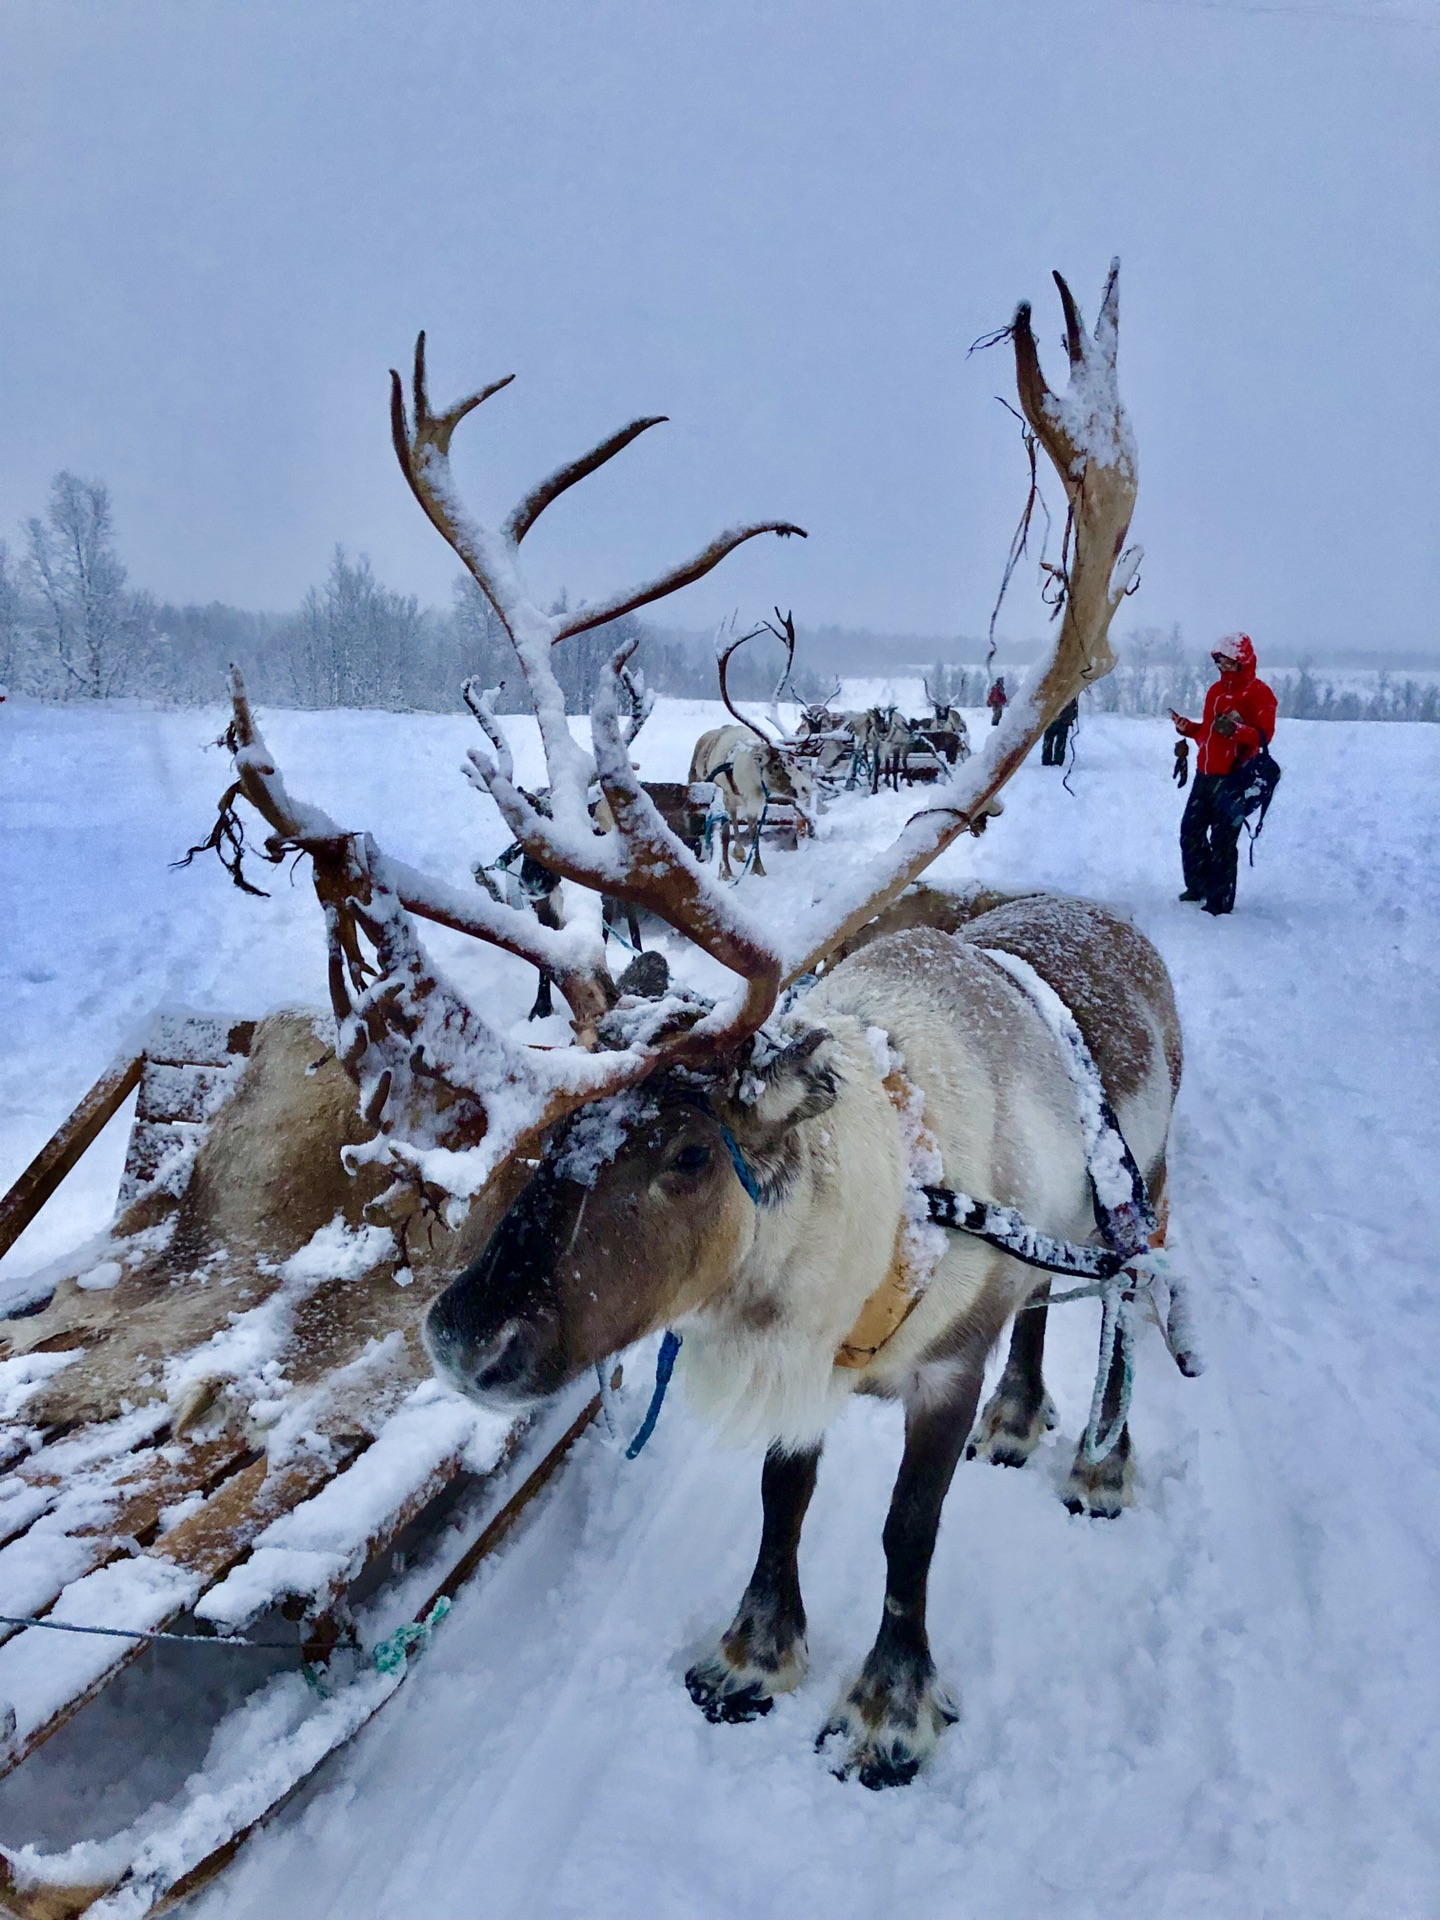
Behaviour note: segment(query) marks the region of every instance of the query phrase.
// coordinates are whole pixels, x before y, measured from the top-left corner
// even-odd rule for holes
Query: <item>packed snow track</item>
[[[1142,1339],[1132,1421],[1139,1465],[1137,1505],[1115,1525],[1070,1518],[1057,1497],[1088,1403],[1098,1313],[1090,1302],[1052,1314],[1048,1374],[1061,1422],[1024,1472],[962,1466],[947,1507],[929,1591],[933,1651],[963,1710],[931,1769],[909,1790],[875,1795],[833,1779],[812,1740],[873,1637],[884,1584],[880,1532],[901,1443],[898,1411],[857,1401],[831,1433],[801,1553],[813,1665],[806,1685],[752,1726],[708,1726],[684,1694],[686,1660],[727,1621],[750,1570],[759,1526],[758,1459],[716,1448],[673,1393],[649,1449],[631,1465],[593,1431],[506,1549],[462,1599],[396,1699],[192,1904],[205,1919],[622,1920],[869,1920],[886,1913],[926,1920],[1290,1920],[1421,1920],[1440,1911],[1440,1567],[1439,1241],[1440,727],[1281,723],[1283,783],[1232,920],[1181,905],[1168,724],[1087,717],[1070,795],[1055,772],[1027,765],[987,837],[952,848],[935,877],[1082,892],[1129,912],[1165,953],[1177,985],[1188,1050],[1172,1156],[1172,1247],[1189,1276],[1208,1373],[1182,1380],[1152,1330]],[[0,1085],[0,1187],[6,1187],[157,1001],[247,1011],[325,998],[322,930],[310,887],[272,872],[270,900],[241,897],[216,867],[166,868],[208,829],[225,775],[218,715],[9,705],[0,711],[0,965],[7,1017]],[[506,837],[457,772],[473,731],[460,717],[273,713],[265,726],[294,789],[454,880]],[[0,1787],[0,1835],[55,1844],[118,1825],[127,1812],[44,1751]],[[123,1153],[123,1116],[0,1268],[2,1292],[104,1225]],[[806,860],[843,860],[880,843],[923,795],[847,799],[824,816],[821,844],[743,886],[779,911],[806,889]],[[117,1779],[184,1739],[185,1689],[156,1672],[151,1715],[141,1710],[143,1661],[108,1725]],[[441,933],[437,955],[517,1021],[534,987],[527,968]],[[637,743],[646,777],[677,779],[713,707],[665,701]]]

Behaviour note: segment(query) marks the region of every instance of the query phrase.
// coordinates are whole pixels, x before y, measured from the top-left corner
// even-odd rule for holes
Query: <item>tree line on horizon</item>
[[[133,586],[120,555],[110,494],[104,482],[61,471],[52,481],[44,513],[25,520],[18,551],[0,540],[0,687],[52,701],[140,697],[178,705],[211,704],[222,698],[227,666],[238,662],[257,700],[274,705],[454,711],[467,677],[501,688],[499,711],[522,710],[521,681],[507,635],[479,587],[467,573],[456,578],[449,609],[428,608],[376,579],[368,557],[336,547],[326,576],[290,614],[264,614],[216,604],[175,606]],[[587,711],[605,661],[626,639],[641,639],[637,660],[653,690],[676,697],[716,698],[715,648],[702,636],[647,626],[631,615],[568,641],[556,654],[556,669],[571,711]],[[1209,657],[1186,646],[1177,627],[1135,629],[1120,643],[1121,663],[1086,696],[1092,710],[1135,715],[1198,710],[1211,675]],[[1380,674],[1364,691],[1303,668],[1275,676],[1282,715],[1295,718],[1440,720],[1440,682]],[[802,626],[800,656],[788,692],[803,700],[825,700],[839,675],[916,676],[923,670],[895,656],[924,644],[823,628],[808,634]],[[1019,682],[1015,664],[980,665],[981,643],[971,642],[972,660],[940,660],[924,674],[933,696],[969,707],[983,702],[993,670]],[[730,691],[746,701],[772,697],[785,663],[779,645],[765,634],[731,663]]]

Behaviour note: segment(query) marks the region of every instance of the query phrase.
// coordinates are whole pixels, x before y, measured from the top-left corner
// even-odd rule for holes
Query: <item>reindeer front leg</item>
[[[803,1679],[807,1663],[806,1620],[798,1576],[798,1546],[804,1517],[815,1486],[821,1448],[788,1454],[772,1447],[767,1454],[762,1473],[763,1529],[756,1566],[733,1621],[713,1652],[686,1672],[686,1686],[694,1702],[711,1722],[745,1722],[770,1712],[774,1694],[794,1689]]]
[[[761,848],[762,832],[764,815],[763,808],[761,813],[755,817],[751,823],[752,833],[752,849],[751,870],[757,877],[768,877],[763,866]]]
[[[983,1361],[958,1379],[943,1402],[907,1406],[905,1448],[883,1535],[888,1582],[879,1634],[856,1680],[843,1696],[816,1742],[821,1748],[832,1735],[843,1735],[848,1746],[836,1773],[843,1779],[855,1770],[862,1784],[873,1789],[908,1784],[931,1754],[944,1728],[958,1717],[958,1706],[938,1679],[930,1653],[925,1617],[928,1575],[945,1496],[974,1419],[982,1377]]]

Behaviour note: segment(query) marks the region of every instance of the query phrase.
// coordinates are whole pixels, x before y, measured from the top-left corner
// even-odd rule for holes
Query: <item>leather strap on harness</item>
[[[902,1217],[891,1262],[882,1283],[866,1298],[855,1321],[836,1353],[834,1364],[842,1369],[857,1370],[868,1367],[917,1305],[923,1291],[908,1255],[907,1238],[908,1219]],[[884,1087],[899,1118],[915,1098],[915,1090],[897,1067],[885,1076]],[[916,1147],[939,1153],[932,1131],[922,1125],[917,1130]]]

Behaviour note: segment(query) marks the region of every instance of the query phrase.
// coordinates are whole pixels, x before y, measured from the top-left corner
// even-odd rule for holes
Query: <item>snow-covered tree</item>
[[[27,521],[26,577],[36,604],[34,631],[38,651],[62,695],[99,699],[123,692],[136,678],[153,632],[153,606],[148,596],[127,591],[127,572],[117,553],[109,492],[105,484],[63,471],[54,477],[45,516]]]
[[[23,602],[19,580],[6,543],[0,540],[0,685],[12,690],[25,683],[28,660],[28,636],[23,619]]]
[[[294,698],[303,706],[406,706],[416,660],[427,645],[425,622],[416,598],[395,592],[376,580],[369,559],[363,555],[353,562],[338,545],[323,589],[311,589],[285,637]]]

